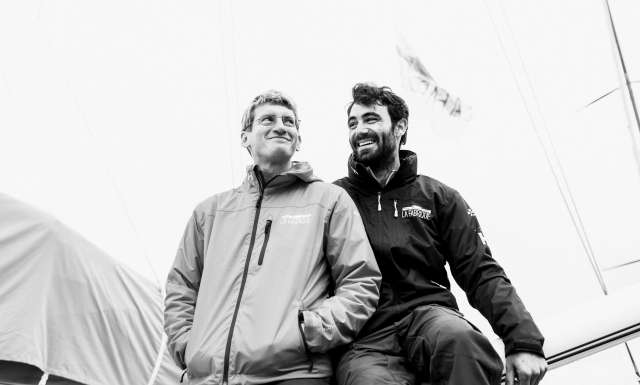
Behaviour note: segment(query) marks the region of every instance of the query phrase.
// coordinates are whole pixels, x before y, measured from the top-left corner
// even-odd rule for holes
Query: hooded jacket
[[[506,355],[523,350],[543,356],[543,337],[500,265],[493,259],[475,214],[457,191],[430,177],[417,174],[417,155],[404,149],[400,153],[400,168],[382,188],[368,168],[349,158],[349,176],[334,182],[346,190],[356,203],[364,222],[367,233],[383,276],[380,299],[378,309],[361,332],[361,336],[391,324],[407,315],[418,306],[435,304],[458,309],[457,303],[450,289],[450,284],[445,267],[448,262],[453,278],[466,293],[470,304],[481,312],[504,342]]]
[[[197,206],[187,226],[167,281],[165,307],[165,328],[168,338],[168,347],[176,362],[188,372],[189,384],[254,384],[296,378],[329,377],[332,373],[327,350],[351,341],[375,309],[379,296],[380,274],[359,215],[350,197],[339,187],[321,181],[313,175],[311,167],[305,163],[294,162],[290,170],[264,183],[257,169],[250,169],[241,187],[212,196]]]

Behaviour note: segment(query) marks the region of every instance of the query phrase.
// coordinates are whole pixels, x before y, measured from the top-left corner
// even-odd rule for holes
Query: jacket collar
[[[247,166],[245,179],[243,183],[247,188],[258,189],[258,190],[275,188],[276,187],[284,187],[293,184],[299,180],[306,183],[310,183],[316,181],[320,181],[321,179],[314,175],[313,170],[308,162],[300,162],[294,161],[290,169],[272,178],[268,181],[263,180],[263,176],[259,171],[258,166],[254,164]]]
[[[349,167],[348,174],[350,179],[355,183],[364,187],[389,190],[406,184],[411,182],[417,177],[417,155],[411,151],[407,150],[400,150],[400,167],[392,176],[384,188],[377,182],[370,168],[355,160],[352,153],[348,161]]]

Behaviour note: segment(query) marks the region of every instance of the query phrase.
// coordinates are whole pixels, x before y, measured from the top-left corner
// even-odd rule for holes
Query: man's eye
[[[260,121],[261,124],[268,124],[273,122],[274,121],[274,117],[272,116],[265,116],[261,118]]]
[[[288,127],[292,127],[295,126],[295,120],[291,117],[283,117],[283,124]]]
[[[365,119],[365,123],[372,124],[377,122],[378,120],[378,119],[374,117],[370,117]]]
[[[357,122],[355,121],[349,121],[348,124],[348,128],[351,129],[355,129],[357,125]]]

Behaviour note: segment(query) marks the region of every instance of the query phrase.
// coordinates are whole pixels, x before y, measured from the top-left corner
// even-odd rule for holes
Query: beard
[[[378,169],[385,166],[394,159],[395,145],[396,138],[390,132],[379,136],[375,135],[364,135],[354,138],[351,144],[353,152],[354,159],[358,162],[373,169]],[[375,150],[362,152],[358,151],[357,145],[357,141],[364,138],[368,138],[374,141],[377,145]]]

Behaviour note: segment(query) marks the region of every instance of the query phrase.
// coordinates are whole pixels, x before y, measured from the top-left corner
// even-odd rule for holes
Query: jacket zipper
[[[441,284],[432,280],[430,280],[428,281],[435,285],[439,287],[440,288],[447,290],[449,290],[448,288]]]
[[[313,371],[313,367],[314,365],[310,349],[306,340],[303,327],[304,321],[303,313],[301,309],[298,312],[298,328],[302,339],[305,352],[309,361],[309,365],[308,372],[312,372]]]
[[[382,211],[381,204],[381,192],[378,192],[377,196],[378,202],[378,207],[377,205],[378,212]]]
[[[394,217],[397,218],[398,216],[397,204],[397,200],[394,199]]]
[[[250,260],[254,245],[258,222],[264,191],[264,187],[260,184],[260,194],[256,205],[256,209],[250,242],[246,259],[240,288],[228,335],[224,358],[223,377],[223,384],[228,384],[230,351],[233,333],[242,296],[246,282]]]
[[[273,220],[267,220],[266,222],[264,235],[264,239],[263,243],[259,257],[258,263],[258,267],[262,265],[266,249],[269,238],[272,221]]]

